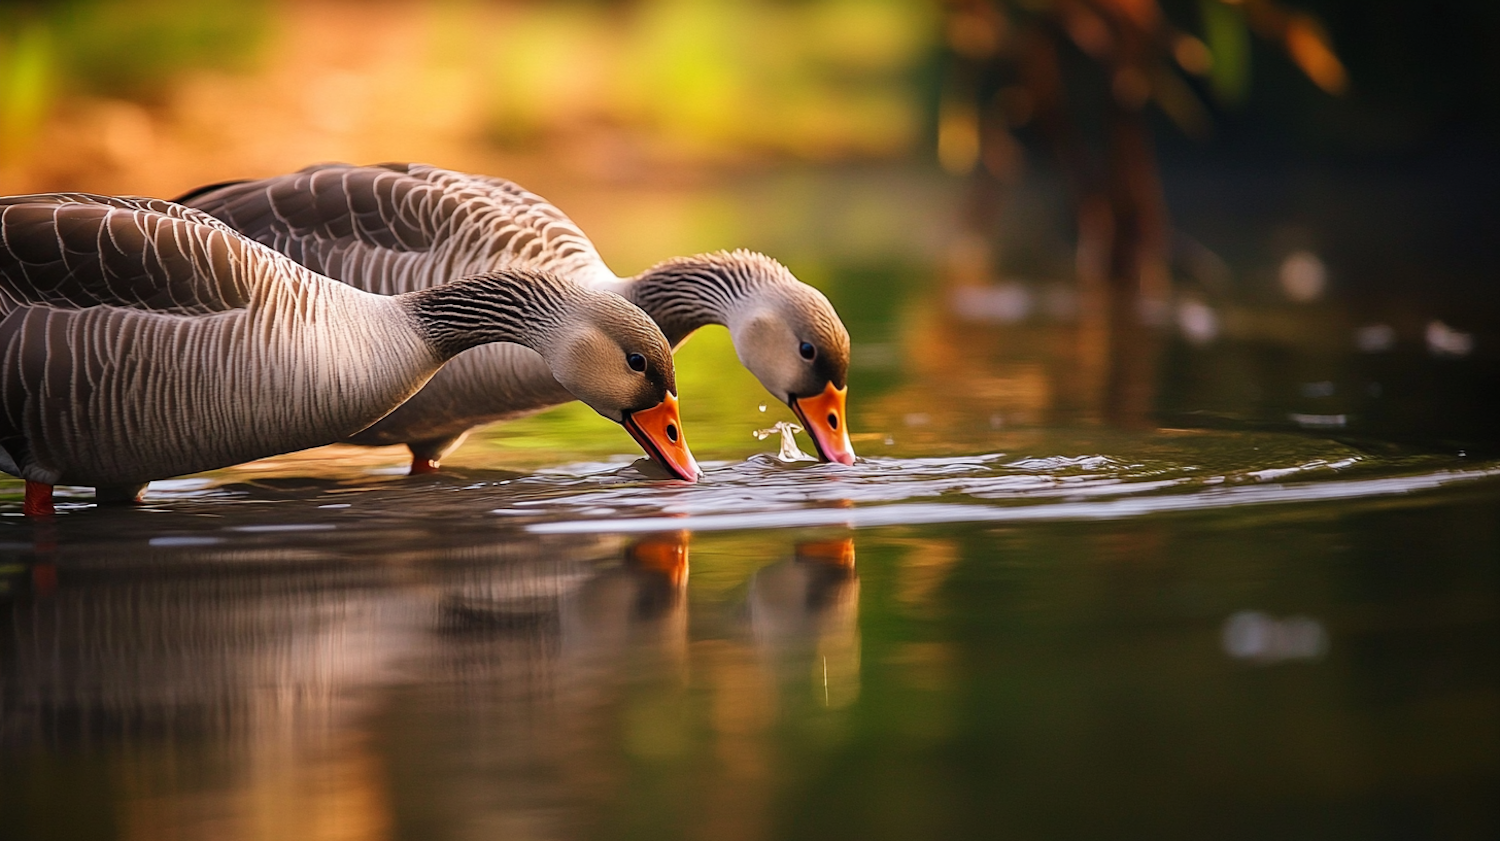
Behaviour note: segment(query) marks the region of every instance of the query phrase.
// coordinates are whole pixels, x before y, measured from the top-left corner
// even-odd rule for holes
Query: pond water
[[[399,451],[331,448],[153,485],[139,509],[100,509],[64,490],[54,522],[24,522],[13,482],[0,515],[0,838],[209,839],[1219,837],[1494,837],[1500,822],[1500,454],[1493,445],[1494,358],[1437,354],[1399,324],[1378,354],[1359,346],[1360,326],[1327,311],[1290,339],[1267,338],[1274,310],[1218,311],[1225,333],[1209,345],[1191,331],[1168,340],[1157,359],[1150,422],[1104,424],[1071,356],[1076,326],[1063,315],[988,322],[927,276],[830,271],[826,284],[856,337],[850,404],[860,462],[852,467],[804,462],[769,429],[788,419],[738,367],[722,331],[705,331],[681,355],[686,429],[708,475],[693,487],[642,475],[625,433],[575,407],[477,435],[439,476],[404,478]]]

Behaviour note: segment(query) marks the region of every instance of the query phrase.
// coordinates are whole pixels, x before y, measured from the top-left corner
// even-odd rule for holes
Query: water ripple
[[[718,530],[838,525],[855,527],[936,523],[1108,519],[1249,505],[1354,499],[1407,494],[1500,476],[1500,464],[1471,465],[1436,455],[1374,456],[1331,442],[1313,443],[1265,439],[1230,448],[1200,438],[1140,449],[1133,458],[1095,453],[1045,455],[992,453],[937,458],[866,458],[854,465],[787,463],[767,454],[738,462],[707,462],[705,481],[693,486],[644,485],[628,481],[617,464],[607,471],[584,465],[565,480],[560,475],[516,481],[497,515],[526,517],[527,529],[537,533],[635,532],[668,529]]]
[[[475,513],[487,512],[494,529],[554,533],[644,532],[665,529],[724,530],[836,525],[853,527],[954,522],[1009,522],[1110,519],[1245,506],[1388,497],[1490,479],[1500,473],[1500,462],[1375,446],[1365,449],[1341,442],[1280,434],[1167,430],[1146,433],[1074,433],[1025,442],[1026,450],[862,459],[852,466],[785,460],[769,452],[736,461],[704,461],[705,480],[693,485],[654,479],[648,464],[617,460],[568,464],[527,474],[472,469],[439,476],[386,479],[332,470],[342,462],[317,463],[327,476],[267,475],[242,470],[212,482],[199,478],[153,484],[148,494],[150,520],[79,504],[65,513],[86,513],[101,535],[140,534],[155,548],[171,548],[210,525],[229,543],[279,541],[320,550],[365,539],[384,541],[397,532],[420,544],[434,534],[473,529]]]
[[[604,520],[563,520],[530,524],[528,530],[540,534],[648,532],[675,529],[702,531],[834,526],[853,528],[971,522],[1029,522],[1118,519],[1165,513],[1203,511],[1253,505],[1360,499],[1410,494],[1456,484],[1500,477],[1500,466],[1481,469],[1442,471],[1422,475],[1285,485],[1276,484],[1206,487],[1194,493],[1001,506],[986,506],[962,503],[906,503],[847,508],[833,507],[713,514],[706,508],[675,515]],[[1172,483],[1141,483],[1153,491]]]

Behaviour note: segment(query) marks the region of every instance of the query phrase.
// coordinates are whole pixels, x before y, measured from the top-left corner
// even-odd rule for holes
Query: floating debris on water
[[[1311,429],[1338,428],[1344,428],[1347,424],[1348,416],[1344,414],[1316,414],[1292,413],[1287,416],[1300,427]]]
[[[1432,356],[1461,358],[1467,356],[1472,352],[1474,345],[1473,334],[1457,330],[1438,320],[1431,320],[1427,326],[1425,336],[1429,352]]]
[[[1226,620],[1222,633],[1223,649],[1233,658],[1266,664],[1289,660],[1317,660],[1328,651],[1328,634],[1321,624],[1314,619],[1302,615],[1281,619],[1256,611],[1239,611]]]

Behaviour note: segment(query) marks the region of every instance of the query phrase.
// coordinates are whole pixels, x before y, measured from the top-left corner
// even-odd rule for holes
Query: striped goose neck
[[[743,250],[676,258],[657,264],[626,283],[622,294],[652,317],[674,348],[698,328],[709,325],[728,325],[736,311],[755,300],[769,287],[788,280],[795,282],[780,263],[762,254]]]
[[[442,357],[449,358],[472,347],[493,342],[512,342],[540,351],[562,331],[570,313],[587,294],[579,286],[552,273],[520,269],[505,269],[468,277],[457,281],[397,296],[417,324],[419,330]]]

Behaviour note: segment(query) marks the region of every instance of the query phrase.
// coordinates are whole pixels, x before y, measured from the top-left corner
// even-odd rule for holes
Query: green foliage
[[[915,0],[823,0],[794,4],[750,0],[704,3],[691,0],[653,0],[626,8],[573,4],[534,4],[509,8],[504,16],[489,18],[478,7],[453,13],[471,24],[452,27],[437,48],[443,54],[466,52],[478,56],[487,79],[492,137],[506,145],[533,145],[558,135],[610,125],[652,135],[677,149],[723,155],[751,149],[816,159],[898,154],[910,149],[921,133],[922,107],[914,76],[933,46],[937,20],[933,5]]]
[[[171,76],[187,67],[234,67],[245,61],[264,37],[268,18],[265,0],[218,0],[208,3],[179,0],[132,2],[125,0],[76,0],[35,6],[0,4],[0,163],[11,159],[32,140],[59,95],[69,91],[93,95],[149,100]]]
[[[1223,102],[1236,103],[1242,101],[1249,87],[1251,46],[1248,26],[1242,9],[1216,0],[1201,0],[1200,4],[1205,40],[1212,58],[1209,79],[1215,93]]]
[[[0,162],[7,160],[39,127],[45,115],[52,85],[51,55],[53,51],[51,35],[47,28],[35,21],[20,21],[12,33],[0,38]]]
[[[208,3],[185,0],[150,0],[144,3],[121,0],[83,0],[52,7],[46,23],[55,34],[57,66],[71,85],[90,93],[136,98],[149,97],[160,84],[185,67],[236,68],[250,55],[266,33],[266,6],[262,0],[216,0]]]

